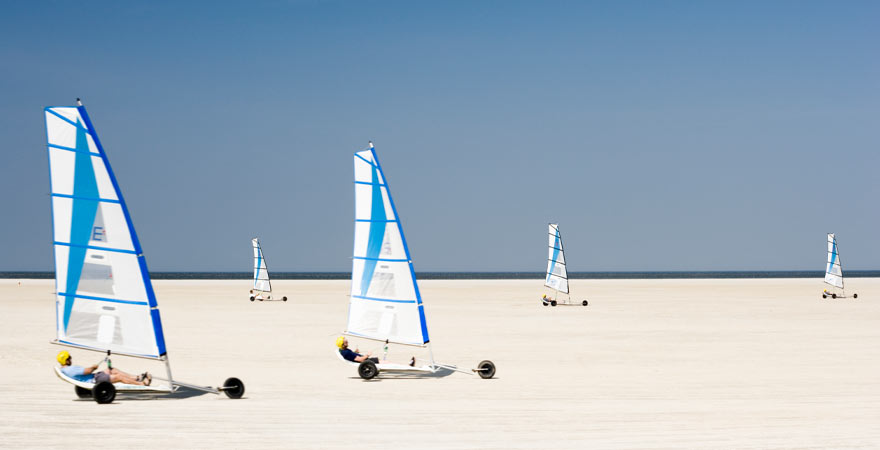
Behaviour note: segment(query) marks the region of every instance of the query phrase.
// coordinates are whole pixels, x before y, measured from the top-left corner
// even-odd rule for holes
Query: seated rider
[[[95,384],[106,381],[113,383],[122,383],[126,384],[150,386],[152,378],[148,371],[141,375],[135,376],[114,368],[109,368],[102,371],[98,371],[98,364],[86,367],[72,365],[72,358],[68,351],[60,351],[56,358],[61,365],[61,372],[67,376],[81,382],[90,382]]]
[[[336,341],[336,345],[339,349],[339,351],[343,358],[348,361],[359,363],[366,361],[370,361],[376,364],[383,363],[388,363],[388,361],[381,361],[376,357],[370,357],[372,353],[368,351],[366,355],[359,354],[357,347],[354,351],[348,348],[348,340],[343,336],[339,336]],[[412,358],[409,364],[411,366],[415,366],[415,357]]]

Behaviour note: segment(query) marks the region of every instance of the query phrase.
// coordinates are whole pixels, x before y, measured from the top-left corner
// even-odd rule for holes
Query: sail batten
[[[404,233],[385,178],[373,148],[354,154],[355,228],[349,313],[346,334],[374,339],[411,345],[425,345],[429,340],[422,302]]]
[[[56,340],[65,345],[159,359],[166,353],[161,321],[145,260],[126,205],[108,160],[84,107],[50,107],[45,109],[50,178],[56,277]]]
[[[545,278],[545,286],[566,294],[569,294],[569,289],[567,271],[564,254],[562,240],[558,225],[559,224],[548,224],[549,245],[548,248],[548,259],[547,274]]]

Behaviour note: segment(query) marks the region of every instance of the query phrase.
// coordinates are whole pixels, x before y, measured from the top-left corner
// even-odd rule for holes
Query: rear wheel
[[[223,391],[226,396],[232,399],[238,399],[242,397],[245,391],[244,383],[239,379],[234,377],[230,377],[225,380],[223,384]]]
[[[378,373],[378,369],[375,364],[371,361],[363,361],[358,367],[358,373],[361,378],[368,380],[374,378]]]
[[[252,297],[251,295],[250,300],[252,303],[255,299],[255,297],[253,296]]]
[[[112,383],[106,381],[102,381],[104,382],[97,383],[91,392],[93,398],[97,403],[101,404],[105,404],[112,403],[115,398],[116,390]]]
[[[832,293],[832,298],[835,299],[837,298],[837,296],[835,292],[833,295]]]
[[[825,299],[827,298],[827,295],[826,294],[822,294],[822,298]]]
[[[286,302],[288,299],[285,295],[282,299],[282,300]]]
[[[556,305],[557,307],[557,301],[554,300],[550,302],[551,306],[555,307]]]
[[[92,391],[88,389],[80,387],[81,386],[75,386],[75,392],[78,398],[83,399],[93,398],[92,397]]]
[[[542,301],[543,306],[548,306],[549,304],[548,302],[544,301]]]
[[[489,379],[493,377],[496,371],[495,364],[488,360],[484,360],[478,364],[477,369],[479,376],[484,379]]]

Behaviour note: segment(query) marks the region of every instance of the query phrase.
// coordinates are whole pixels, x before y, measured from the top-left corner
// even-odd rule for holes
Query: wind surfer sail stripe
[[[148,303],[143,301],[137,301],[116,299],[90,296],[72,294],[62,293],[60,292],[56,295],[67,297],[72,297],[82,299],[98,301],[114,303],[130,304],[137,305],[148,305]]]
[[[408,262],[408,260],[404,259],[395,259],[375,258],[353,256],[353,259],[356,259],[370,261],[376,261],[395,262]]]
[[[429,341],[424,311],[412,261],[399,217],[390,192],[388,183],[373,148],[354,154],[355,222],[355,233],[352,260],[352,275],[347,334],[413,345],[423,345]]]
[[[387,186],[385,184],[368,182],[366,182],[356,181],[353,183],[357,184],[366,185],[374,185],[378,186],[385,187]]]
[[[111,252],[131,254],[136,254],[136,252],[131,250],[106,247],[75,244],[56,241],[52,244],[57,245],[86,249],[99,250],[107,251]]]
[[[84,107],[46,107],[45,114],[50,174],[56,277],[56,323],[57,340],[76,346],[136,355],[164,355],[166,351],[160,318],[145,259],[116,179],[104,150]],[[117,306],[95,306],[96,302],[113,303]]]
[[[397,303],[417,303],[417,301],[415,300],[393,300],[387,299],[362,296],[355,295],[351,297],[367,300],[374,301],[386,302]]]
[[[52,144],[48,144],[49,149],[50,148],[63,150],[76,153],[84,153],[89,154],[95,156],[100,156],[100,153],[95,152],[78,150],[75,148],[68,147],[57,145]]]
[[[64,194],[52,193],[51,196],[54,197],[62,198],[77,199],[93,201],[99,202],[116,203],[116,204],[120,203],[119,200],[112,199],[96,198],[80,196],[70,195]]]

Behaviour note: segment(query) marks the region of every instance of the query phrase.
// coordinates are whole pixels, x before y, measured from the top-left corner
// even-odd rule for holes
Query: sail
[[[547,274],[545,281],[545,286],[567,294],[569,293],[568,279],[561,235],[559,231],[558,224],[549,224],[549,248]]]
[[[835,236],[832,232],[827,235],[828,247],[827,265],[826,267],[825,282],[831,285],[842,289],[844,287],[842,271],[839,252]]]
[[[429,342],[424,310],[409,252],[398,216],[385,177],[372,146],[368,149],[354,154],[355,194],[355,228],[349,313],[346,334],[412,345],[423,345]]]
[[[45,107],[48,147],[56,277],[56,326],[57,342],[78,347],[144,357],[161,358],[166,352],[159,312],[144,256],[129,213],[106,155],[84,107]]]
[[[257,237],[252,240],[254,256],[254,290],[257,290],[265,292],[271,292],[271,287],[266,263]]]

